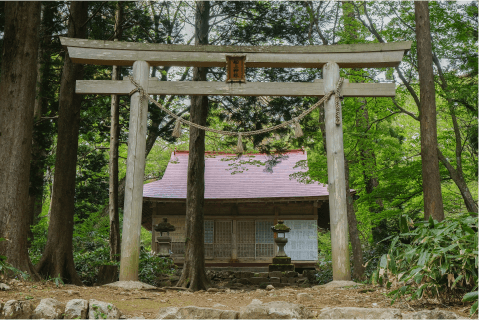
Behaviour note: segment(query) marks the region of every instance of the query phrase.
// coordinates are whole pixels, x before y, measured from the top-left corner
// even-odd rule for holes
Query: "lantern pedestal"
[[[295,271],[295,266],[292,264],[271,264],[268,266],[268,270],[269,272],[278,271],[284,272],[289,271]]]
[[[161,236],[156,238],[156,241],[158,245],[158,252],[157,254],[161,257],[170,257],[171,245],[171,237],[167,236]]]
[[[287,244],[288,240],[287,238],[278,238],[280,237],[276,238],[275,237],[274,242],[277,244],[278,248],[278,252],[276,255],[276,257],[287,257],[287,256],[284,250],[284,246]]]
[[[291,264],[291,258],[289,257],[274,257],[273,260],[273,264]]]

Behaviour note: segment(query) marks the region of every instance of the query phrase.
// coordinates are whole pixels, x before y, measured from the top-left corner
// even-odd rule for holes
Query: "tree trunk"
[[[37,70],[36,66],[39,40],[38,32],[40,24],[40,2],[5,2],[5,25],[0,87],[0,182],[0,236],[8,240],[0,242],[0,254],[7,256],[7,262],[15,267],[32,275],[34,279],[39,279],[28,256],[27,240],[29,228],[29,180],[34,106],[36,90]]]
[[[458,187],[465,203],[468,212],[478,213],[478,208],[477,204],[474,200],[470,191],[464,178],[462,166],[462,154],[463,148],[461,140],[461,135],[459,125],[457,120],[454,102],[450,96],[446,94],[446,99],[448,102],[449,111],[451,116],[455,137],[455,141],[456,145],[455,149],[456,167],[455,169],[438,149],[439,160],[442,162],[449,172],[451,177]],[[448,84],[445,78],[439,61],[435,55],[433,55],[433,61],[437,68],[440,80],[440,84],[444,92],[449,92]]]
[[[38,218],[42,211],[44,188],[44,184],[46,165],[45,161],[48,155],[45,148],[47,147],[49,138],[45,138],[45,131],[48,127],[42,126],[41,119],[42,115],[46,113],[45,111],[48,102],[45,96],[49,82],[45,81],[51,76],[50,72],[51,68],[51,56],[47,49],[48,46],[51,42],[53,28],[48,28],[56,12],[56,4],[48,3],[42,4],[41,15],[40,37],[37,62],[37,92],[34,107],[34,123],[39,123],[34,125],[33,130],[30,175],[29,206],[30,219],[29,221],[30,227],[29,232],[30,244],[33,240],[33,234],[30,228],[37,222]]]
[[[73,232],[75,184],[78,142],[81,102],[81,96],[75,94],[75,81],[83,78],[83,65],[73,63],[66,52],[64,65],[62,73],[59,103],[58,137],[52,200],[51,207],[51,213],[47,243],[43,255],[36,268],[42,276],[61,277],[65,283],[82,284],[74,266],[72,240]],[[87,28],[84,24],[88,17],[88,2],[72,1],[70,7],[70,15],[68,33],[68,37],[75,38],[85,38]]]
[[[424,219],[427,220],[430,216],[437,221],[442,221],[444,217],[443,203],[441,189],[441,184],[439,170],[439,163],[437,149],[438,145],[437,140],[435,89],[433,70],[432,52],[430,28],[428,2],[419,1],[415,1],[415,10],[416,32],[418,59],[418,69],[420,85],[420,121],[421,143],[422,172],[424,200]]]
[[[472,195],[463,177],[462,171],[456,170],[449,162],[439,149],[437,151],[440,160],[447,169],[448,170],[453,181],[455,182],[459,189],[467,208],[468,212],[474,213],[478,214],[478,207],[472,196]]]
[[[205,164],[205,132],[190,126],[189,156],[188,165],[186,212],[186,240],[185,261],[182,274],[177,286],[188,287],[195,291],[209,288],[209,283],[205,269],[204,246],[204,200],[205,182],[204,178]],[[209,14],[210,6],[209,1],[196,2],[195,29],[195,45],[204,45],[208,44]],[[206,121],[208,113],[208,96],[191,96],[191,121],[201,125],[206,125]],[[207,68],[194,68],[193,75],[193,81],[206,81]]]
[[[350,241],[352,246],[353,260],[354,267],[352,276],[356,280],[362,279],[364,273],[362,249],[357,226],[357,221],[355,213],[353,196],[350,191],[349,182],[349,165],[347,160],[345,156],[344,164],[345,170],[345,178],[346,194],[347,208],[348,224]]]
[[[110,136],[109,183],[109,211],[110,231],[109,235],[110,255],[110,261],[119,261],[120,259],[119,255],[121,250],[121,244],[118,203],[118,159],[119,137],[119,95],[111,95],[111,121]],[[123,13],[123,6],[121,2],[118,2],[117,5],[115,19],[115,35],[114,40],[117,41],[122,37],[122,28],[121,26]],[[117,66],[113,66],[112,73],[112,80],[120,80],[121,71],[121,67]]]

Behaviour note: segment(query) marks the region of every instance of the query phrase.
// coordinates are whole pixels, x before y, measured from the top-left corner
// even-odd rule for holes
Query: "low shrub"
[[[466,301],[475,301],[470,311],[472,316],[477,310],[477,289],[478,267],[478,249],[477,228],[478,218],[465,214],[455,218],[447,218],[440,223],[431,218],[427,221],[413,222],[408,216],[402,216],[400,220],[400,234],[385,239],[392,239],[388,253],[383,255],[376,271],[371,278],[372,283],[384,284],[389,288],[400,283],[399,287],[388,294],[393,298],[392,303],[401,296],[409,300],[425,298],[438,298],[442,300],[457,300],[462,298]]]
[[[333,274],[332,261],[319,261],[318,264],[317,268],[317,272],[315,276],[315,284],[325,284],[329,282],[333,281]]]
[[[160,286],[161,281],[164,281],[162,276],[171,275],[175,272],[176,268],[174,264],[172,259],[158,256],[150,251],[147,251],[142,245],[140,253],[139,278],[141,282],[147,283],[156,286]]]
[[[318,252],[319,260],[322,261],[331,261],[332,248],[331,243],[331,234],[330,230],[326,230],[324,229],[318,228]]]

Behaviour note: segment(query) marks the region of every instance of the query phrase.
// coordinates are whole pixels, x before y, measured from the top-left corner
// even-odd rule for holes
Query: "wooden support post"
[[[152,229],[151,234],[152,232],[151,247],[151,252],[153,253],[157,253],[156,237],[156,231],[154,230],[155,220],[155,215],[152,215],[151,220],[152,218]],[[155,211],[156,213],[156,210]]]
[[[348,235],[348,228],[345,185],[344,158],[342,121],[342,113],[340,112],[341,123],[336,126],[336,109],[334,95],[329,100],[325,102],[325,116],[327,155],[328,179],[330,214],[330,218],[332,250],[333,280],[351,280],[349,256]],[[333,62],[329,62],[323,68],[324,92],[335,90],[339,79],[339,65]]]
[[[237,240],[237,220],[235,219],[233,220],[232,221],[232,243],[231,262],[233,263],[238,262],[238,253],[237,249],[238,245]]]
[[[140,95],[137,91],[131,97],[127,164],[125,194],[123,228],[121,251],[120,274],[120,281],[138,281],[139,256],[143,193],[143,181],[145,165],[146,134],[147,130],[147,98],[140,99]],[[133,77],[146,91],[148,90],[149,72],[149,64],[145,61],[136,61],[133,65]]]

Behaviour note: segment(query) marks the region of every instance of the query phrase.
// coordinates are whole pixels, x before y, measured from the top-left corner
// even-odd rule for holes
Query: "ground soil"
[[[155,318],[160,308],[171,306],[186,306],[211,307],[227,310],[239,310],[240,307],[248,305],[254,299],[258,299],[263,302],[282,301],[298,303],[297,294],[302,292],[310,294],[314,299],[300,303],[311,309],[316,316],[322,309],[328,307],[398,308],[408,312],[437,308],[454,312],[463,317],[468,317],[470,305],[459,302],[447,304],[442,304],[437,301],[425,300],[413,302],[398,301],[391,307],[391,299],[387,296],[384,288],[365,285],[345,288],[305,288],[295,287],[277,288],[272,291],[260,290],[256,288],[246,288],[239,290],[227,290],[223,292],[212,293],[201,291],[195,293],[186,291],[168,290],[161,292],[163,290],[127,290],[119,288],[103,287],[82,287],[70,285],[57,286],[51,282],[23,282],[15,284],[9,284],[12,290],[6,291],[0,291],[0,303],[10,300],[31,300],[34,304],[38,304],[42,298],[54,298],[65,303],[72,299],[93,299],[113,303],[125,316],[133,317]],[[224,306],[214,306],[220,304]]]

